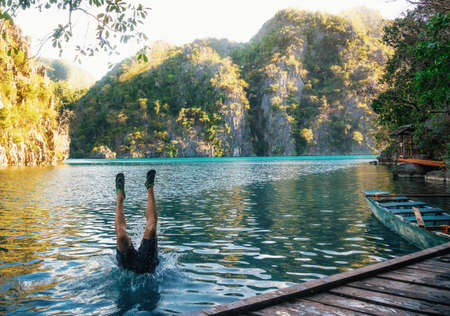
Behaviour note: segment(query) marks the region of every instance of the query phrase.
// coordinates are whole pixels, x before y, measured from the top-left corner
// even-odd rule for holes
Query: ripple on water
[[[267,160],[250,159],[205,162],[150,162],[146,165],[92,165],[50,168],[0,169],[0,246],[8,251],[0,250],[0,311],[5,313],[80,314],[135,314],[149,312],[155,315],[188,312],[254,295],[355,268],[417,250],[381,226],[372,216],[359,191],[365,189],[379,188],[395,191],[394,183],[382,167],[361,164],[356,160]],[[159,229],[160,264],[153,275],[139,275],[119,269],[115,257],[114,217],[115,213],[114,175],[124,171],[126,179],[125,211],[129,234],[135,246],[139,245],[145,226],[144,214],[146,204],[145,175],[148,168],[157,168],[158,174],[155,188],[159,215]],[[422,185],[420,190],[424,192],[429,189]]]

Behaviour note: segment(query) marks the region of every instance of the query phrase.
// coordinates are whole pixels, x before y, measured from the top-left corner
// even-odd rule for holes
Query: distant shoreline
[[[292,160],[296,161],[315,160],[342,160],[365,159],[369,160],[376,159],[377,155],[304,155],[300,156],[270,156],[260,157],[256,156],[246,157],[191,157],[169,158],[130,158],[108,159],[102,159],[94,158],[96,159],[75,158],[67,159],[63,161],[64,164],[73,165],[96,164],[124,164],[131,163],[142,164],[152,162],[213,162],[246,161],[259,161],[282,160]]]

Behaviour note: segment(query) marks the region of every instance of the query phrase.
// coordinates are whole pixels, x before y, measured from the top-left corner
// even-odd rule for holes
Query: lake
[[[388,167],[369,165],[370,157],[284,157],[280,158],[238,158],[103,160],[69,160],[62,166],[41,168],[0,168],[0,248],[0,298],[0,313],[83,314],[141,314],[163,315],[198,310],[216,304],[227,303],[264,292],[354,269],[419,250],[388,230],[373,217],[361,193],[364,189],[381,189],[397,193],[414,192],[449,192],[444,185],[408,180],[393,181]],[[114,215],[115,209],[114,179],[117,172],[124,172],[126,180],[125,212],[129,233],[136,247],[140,242],[145,224],[146,191],[144,186],[146,171],[152,168],[157,170],[155,192],[159,216],[158,236],[160,264],[154,274],[138,275],[118,269],[115,257]],[[447,201],[429,201],[439,204]]]

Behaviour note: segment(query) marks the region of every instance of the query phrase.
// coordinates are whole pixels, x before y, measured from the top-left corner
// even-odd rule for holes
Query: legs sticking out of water
[[[146,239],[152,239],[156,238],[157,220],[157,213],[153,187],[154,187],[154,182],[156,171],[151,169],[147,174],[147,179],[145,183],[147,190],[148,198],[146,212],[145,217],[146,215],[146,225],[143,238]]]
[[[131,245],[131,241],[127,233],[126,228],[126,223],[124,213],[124,206],[125,192],[124,187],[125,181],[123,173],[119,173],[116,177],[116,206],[115,221],[116,243],[117,248],[120,252],[124,253],[128,250]]]

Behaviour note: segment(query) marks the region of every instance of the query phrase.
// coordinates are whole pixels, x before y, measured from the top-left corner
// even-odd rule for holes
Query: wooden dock
[[[415,315],[419,314],[436,315],[450,315],[450,242],[442,245],[411,254],[358,269],[303,283],[297,285],[251,297],[226,304],[188,314],[201,316],[210,315],[361,315]]]

